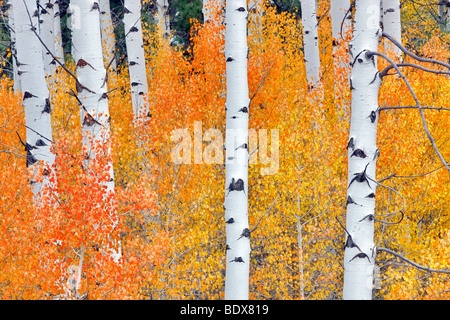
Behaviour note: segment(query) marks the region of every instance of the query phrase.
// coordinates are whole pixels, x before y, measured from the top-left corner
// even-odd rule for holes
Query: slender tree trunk
[[[52,139],[51,110],[48,87],[45,81],[42,54],[42,46],[39,40],[32,30],[30,16],[34,28],[38,28],[38,20],[37,15],[32,14],[37,10],[36,0],[13,0],[12,3],[16,40],[18,71],[22,73],[20,80],[23,97],[23,105],[25,113],[26,133],[26,139],[27,165],[31,172],[31,179],[32,189],[38,204],[42,190],[50,185],[48,178],[54,162],[55,156],[50,149]],[[36,176],[41,172],[44,178],[42,182],[36,182]]]
[[[170,34],[170,23],[169,8],[169,4],[168,0],[156,0],[157,6],[157,18],[158,24],[162,32],[162,34],[164,38],[168,38]]]
[[[54,60],[55,52],[55,48],[54,19],[54,0],[46,0],[42,1],[39,1],[40,7],[40,11],[39,20],[40,24],[39,33],[42,40],[45,44],[49,51],[44,47],[42,48],[44,69],[47,79],[49,82],[56,69],[56,63]]]
[[[226,241],[227,245],[226,264],[225,299],[248,300],[249,285],[250,247],[250,236],[248,220],[248,114],[249,99],[247,73],[247,2],[243,0],[231,0],[226,2],[226,25],[225,48],[227,92],[226,105],[226,156],[225,199]]]
[[[11,49],[12,59],[13,80],[14,80],[13,88],[15,92],[17,92],[21,90],[20,81],[20,77],[18,73],[17,58],[16,40],[16,36],[14,22],[14,14],[12,4],[12,0],[8,0],[8,24],[11,31],[10,32]]]
[[[400,0],[382,0],[382,17],[383,31],[391,36],[400,43],[402,43],[401,34],[400,4]],[[402,51],[390,41],[384,41],[384,50],[393,54],[394,61],[400,61],[402,55]]]
[[[343,298],[347,300],[352,299],[361,299],[368,300],[372,298],[373,273],[376,252],[376,248],[374,244],[374,219],[375,209],[376,179],[375,175],[378,152],[376,145],[378,113],[378,92],[381,81],[378,75],[376,57],[368,56],[366,52],[377,51],[380,33],[380,1],[366,0],[355,0],[356,9],[353,39],[350,45],[351,63],[352,68],[351,79],[352,94],[350,135],[348,145],[348,176],[346,228],[347,232],[344,259],[344,279]]]
[[[124,6],[126,7],[124,18],[124,22],[126,37],[126,42],[131,91],[133,110],[135,118],[138,122],[145,122],[148,118],[148,106],[144,98],[148,95],[148,87],[146,71],[145,54],[143,46],[143,42],[141,22],[141,8],[140,1],[129,0],[125,0]]]
[[[53,9],[54,11],[54,16],[53,23],[54,21],[55,51],[55,56],[63,65],[65,60],[64,53],[62,43],[62,35],[61,26],[60,15],[59,0],[55,0]],[[57,66],[58,68],[58,63]]]
[[[445,0],[439,0],[439,20],[440,28],[442,32],[446,32],[450,31],[450,12],[449,1]]]
[[[115,43],[114,28],[112,23],[110,5],[110,0],[100,0],[100,18],[101,32],[103,53],[105,62],[105,66],[107,66],[113,58],[115,54]],[[117,65],[115,59],[111,62],[111,69],[116,70]]]
[[[78,82],[77,87],[78,96],[83,105],[81,112],[83,147],[87,162],[96,158],[100,151],[95,148],[104,147],[102,154],[110,155],[110,118],[108,104],[106,74],[103,60],[100,31],[100,25],[99,10],[95,8],[96,1],[88,0],[72,0],[71,3],[72,8],[77,8],[72,10],[72,18],[80,23],[75,23],[72,27],[73,57],[77,65],[76,70]],[[110,159],[109,170],[110,181],[105,184],[108,192],[114,192],[114,178],[112,162]]]
[[[300,0],[302,12],[303,37],[304,45],[304,56],[306,68],[306,75],[309,89],[313,90],[319,84],[320,78],[320,58],[318,40],[318,29],[316,13],[316,0]]]

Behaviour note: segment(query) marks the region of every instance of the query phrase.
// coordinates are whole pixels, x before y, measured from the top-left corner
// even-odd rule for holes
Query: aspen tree
[[[100,17],[101,33],[103,53],[106,66],[111,62],[111,68],[116,71],[116,62],[113,58],[115,54],[115,43],[114,30],[111,17],[110,2],[109,0],[100,0]]]
[[[148,94],[148,87],[146,71],[145,52],[144,52],[141,21],[141,6],[140,1],[130,0],[125,0],[124,6],[126,8],[123,20],[125,28],[125,33],[128,62],[128,66],[130,79],[132,103],[135,119],[143,122],[147,117],[149,111],[144,97]]]
[[[304,55],[306,70],[306,75],[309,88],[312,89],[316,88],[320,80],[320,59],[318,39],[318,26],[316,14],[316,0],[301,0],[302,19],[303,33]]]
[[[450,6],[449,1],[445,0],[439,0],[438,4],[439,6],[439,22],[441,31],[446,32],[450,31]]]
[[[401,44],[401,29],[400,8],[400,4],[399,0],[382,0],[382,10],[381,8],[382,15],[382,19],[383,31],[393,37],[397,41]],[[384,50],[393,54],[394,61],[400,61],[402,54],[401,49],[390,41],[385,40],[384,43]]]
[[[15,92],[21,91],[20,90],[20,77],[18,73],[17,59],[16,40],[14,24],[14,15],[12,5],[12,0],[8,0],[7,4],[8,8],[7,15],[8,13],[8,24],[10,31],[11,51],[12,55],[12,59],[13,77],[14,83],[13,88]]]
[[[378,93],[381,80],[378,74],[376,57],[367,53],[377,51],[379,38],[381,34],[380,25],[380,1],[364,0],[356,0],[355,5],[355,22],[352,42],[350,44],[351,66],[351,87],[352,91],[351,108],[351,120],[348,145],[348,174],[347,197],[346,234],[344,261],[344,279],[343,298],[347,300],[356,299],[368,300],[372,298],[373,273],[376,254],[376,248],[374,244],[374,221],[376,185],[375,180],[376,164],[379,152],[376,145],[378,114]]]
[[[55,56],[63,65],[64,63],[64,53],[62,43],[62,34],[61,25],[60,14],[59,1],[61,0],[55,0],[53,9],[54,13],[54,20],[53,18],[54,26],[54,34],[55,40],[54,38],[55,46]]]
[[[54,1],[50,0],[46,0],[46,2],[42,1],[39,2],[40,6],[39,23],[40,24],[39,33],[42,40],[46,47],[42,47],[44,69],[45,73],[49,80],[54,73],[56,67],[56,63],[54,60],[56,44],[55,44],[54,21]]]
[[[55,155],[51,151],[52,134],[51,115],[51,108],[48,88],[45,80],[42,50],[42,45],[33,30],[37,30],[38,22],[36,1],[32,0],[12,0],[12,8],[14,16],[14,28],[16,40],[18,71],[21,75],[20,80],[20,84],[23,97],[23,105],[25,113],[26,135],[26,139],[23,143],[27,153],[27,167],[32,171],[30,180],[34,194],[38,203],[43,189],[50,185],[49,178],[51,169],[55,159]],[[39,172],[42,172],[43,181],[39,182],[35,179]]]
[[[248,112],[242,112],[242,107],[249,107],[249,98],[247,74],[247,2],[243,0],[231,0],[226,2],[226,24],[225,47],[226,71],[226,86],[227,90],[226,101],[226,138],[225,142],[226,154],[225,199],[224,205],[225,209],[226,233],[226,248],[225,300],[247,300],[249,292],[250,240],[248,217]]]
[[[168,0],[156,0],[157,8],[157,17],[158,24],[162,32],[163,39],[164,38],[168,38],[170,34],[170,23],[169,8],[169,4]]]
[[[71,6],[73,23],[72,26],[73,57],[76,63],[77,85],[77,91],[78,97],[83,104],[80,111],[82,127],[83,145],[86,160],[94,160],[99,152],[96,148],[101,146],[105,147],[105,154],[110,154],[110,117],[109,113],[106,74],[103,60],[100,31],[100,24],[98,3],[93,0],[71,0]],[[110,159],[109,174],[110,180],[106,184],[107,192],[114,192],[113,167]]]

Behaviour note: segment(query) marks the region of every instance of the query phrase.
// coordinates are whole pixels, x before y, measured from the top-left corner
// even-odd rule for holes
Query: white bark
[[[44,46],[42,47],[44,70],[48,79],[54,74],[56,66],[56,62],[54,60],[55,52],[55,48],[54,19],[54,0],[48,0],[44,1],[40,1],[40,12],[39,16],[40,22],[39,34],[43,42],[48,49],[48,51]]]
[[[350,235],[347,234],[344,258],[344,279],[343,298],[347,300],[356,299],[362,299],[367,300],[372,298],[373,272],[376,253],[374,242],[374,233],[375,195],[376,191],[375,176],[378,149],[376,145],[378,111],[378,92],[381,81],[377,74],[377,62],[375,56],[369,57],[365,54],[370,51],[377,52],[379,37],[381,33],[379,29],[380,13],[380,1],[366,0],[355,0],[356,9],[353,39],[350,45],[352,64],[351,86],[352,92],[350,135],[348,146],[348,176],[346,229]]]
[[[445,32],[449,32],[450,30],[450,10],[449,1],[445,0],[439,0],[439,19],[440,27],[441,31]]]
[[[400,8],[400,4],[399,0],[382,0],[382,21],[384,32],[390,35],[401,44],[402,43],[401,36],[401,29]],[[402,51],[396,46],[391,42],[385,39],[384,44],[384,50],[392,54],[391,58],[395,61],[400,61],[402,55]]]
[[[226,262],[225,299],[247,300],[249,286],[250,240],[248,218],[248,113],[249,99],[247,73],[247,6],[245,0],[231,0],[226,2],[226,25],[225,48],[227,93],[226,102],[226,156],[225,199],[226,241],[227,245]]]
[[[14,15],[12,5],[12,0],[8,0],[8,23],[10,30],[11,51],[12,57],[12,62],[13,78],[14,82],[13,87],[14,91],[17,92],[21,90],[20,83],[20,77],[18,73],[17,61],[16,39],[14,23]]]
[[[148,87],[146,71],[145,54],[143,44],[141,21],[141,6],[140,1],[130,0],[125,0],[124,6],[128,10],[125,10],[124,21],[128,62],[131,90],[132,102],[134,115],[136,120],[143,122],[148,118],[148,106],[144,98],[144,97],[148,95]]]
[[[203,4],[202,8],[202,12],[204,20],[205,23],[210,20],[212,16],[211,13],[211,1],[209,0],[203,0],[202,3]]]
[[[55,50],[55,56],[63,65],[64,63],[64,53],[62,45],[62,37],[61,24],[60,17],[59,0],[55,0],[53,9],[54,13],[54,17],[53,22],[54,22]],[[56,65],[59,66],[59,64]]]
[[[30,19],[27,13],[28,8],[34,28],[37,28],[38,24],[37,16],[32,15],[37,9],[36,0],[12,0],[16,40],[17,55],[17,59],[19,63],[19,72],[21,72],[21,88],[23,96],[23,105],[25,113],[26,132],[27,154],[27,164],[33,173],[31,179],[32,189],[37,201],[39,201],[41,190],[49,185],[48,176],[43,175],[44,179],[42,183],[37,183],[34,176],[38,171],[48,165],[50,169],[54,162],[55,156],[50,149],[52,139],[51,110],[48,90],[44,75],[44,69],[42,57],[42,45],[30,26]]]
[[[320,59],[318,39],[318,29],[316,13],[316,0],[301,0],[302,18],[303,33],[304,55],[306,70],[306,75],[309,88],[314,89],[319,84],[320,78]]]
[[[347,11],[350,7],[350,0],[332,0],[330,6],[330,11],[332,26],[333,48],[333,56],[334,56],[340,43],[342,39],[346,39],[346,34],[351,26],[350,14],[345,15]],[[342,67],[345,65],[348,65],[348,61],[336,60],[336,56],[335,58],[335,65]]]
[[[157,8],[157,14],[156,19],[157,17],[158,24],[162,32],[162,34],[164,38],[168,38],[170,34],[170,18],[168,8],[169,10],[169,4],[168,0],[156,0]]]
[[[95,146],[104,146],[107,150],[101,151],[110,154],[110,119],[107,94],[106,72],[103,61],[100,31],[99,9],[95,9],[97,2],[93,0],[72,0],[70,7],[73,21],[79,22],[72,25],[73,58],[77,64],[76,71],[78,82],[77,89],[79,99],[82,101],[84,108],[80,109],[82,125],[83,147],[87,161],[92,160],[96,158],[98,150],[94,149]],[[114,192],[113,170],[112,161],[109,166],[109,175],[111,180],[105,184],[108,192]]]
[[[115,54],[115,43],[114,28],[112,23],[110,5],[110,0],[100,0],[100,18],[101,32],[103,52],[105,62],[105,66],[107,66],[113,58]],[[110,67],[115,71],[117,66],[115,59],[112,62]]]

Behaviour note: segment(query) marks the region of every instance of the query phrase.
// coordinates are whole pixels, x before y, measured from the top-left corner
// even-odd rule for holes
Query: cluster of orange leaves
[[[34,205],[25,168],[24,152],[15,133],[25,134],[20,98],[12,93],[11,85],[5,78],[1,84],[1,144],[7,152],[0,152],[0,268],[0,297],[6,299],[51,299],[64,294],[70,266],[78,266],[83,255],[82,279],[78,290],[90,299],[223,299],[225,268],[225,230],[223,213],[224,183],[224,165],[177,165],[170,160],[174,143],[169,139],[173,129],[186,128],[193,134],[194,121],[202,121],[202,129],[225,129],[225,91],[224,26],[211,23],[204,26],[194,24],[192,46],[186,54],[162,40],[157,32],[144,28],[151,120],[138,128],[133,122],[127,66],[110,73],[109,89],[118,88],[109,95],[115,192],[108,194],[103,185],[108,158],[99,157],[89,170],[85,170],[81,149],[79,105],[65,92],[74,87],[73,79],[60,71],[51,90],[56,161],[53,171],[55,184],[39,206]],[[252,251],[250,293],[251,299],[340,299],[343,271],[341,265],[345,233],[336,221],[345,221],[345,210],[350,89],[346,82],[346,70],[334,71],[329,17],[321,20],[320,31],[323,100],[316,104],[307,89],[301,39],[301,23],[294,17],[267,7],[262,15],[250,14],[248,76],[251,101],[249,128],[279,130],[280,162],[277,174],[262,176],[260,162],[249,167],[249,218],[251,227],[259,224],[251,237]],[[442,168],[422,177],[389,179],[383,183],[401,192],[407,204],[402,223],[391,225],[377,224],[376,244],[399,251],[418,263],[444,269],[450,256],[448,247],[449,174]],[[376,175],[382,178],[394,173],[403,176],[427,172],[441,166],[424,134],[417,109],[380,111],[378,147],[381,151]],[[391,257],[380,254],[378,298],[448,298],[448,281],[400,265]],[[446,78],[407,69],[406,74],[423,105],[449,108],[445,94],[450,88]],[[397,76],[385,77],[380,93],[380,106],[415,105],[405,86]],[[450,158],[448,129],[449,113],[428,110],[425,116],[444,158]],[[393,223],[400,217],[387,214],[402,206],[401,198],[380,186],[377,195],[377,217]],[[425,44],[422,53],[443,60],[449,55],[435,36]],[[111,258],[112,249],[123,252],[119,264]],[[328,3],[320,2],[319,15],[326,14]],[[344,42],[337,55],[346,56]]]

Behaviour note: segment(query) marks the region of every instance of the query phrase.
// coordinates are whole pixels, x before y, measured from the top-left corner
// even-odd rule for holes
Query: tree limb
[[[377,250],[378,251],[383,251],[393,255],[401,259],[417,268],[425,271],[432,272],[441,273],[450,274],[450,270],[436,269],[429,268],[418,264],[410,260],[395,252],[391,250],[386,248],[382,248],[378,247]]]
[[[422,62],[426,62],[440,65],[450,69],[450,64],[448,64],[438,60],[425,58],[420,57],[409,51],[396,40],[390,35],[384,32],[382,32],[382,37],[384,37],[388,39],[389,40],[407,55],[417,60]]]
[[[432,136],[428,129],[427,123],[424,114],[422,107],[416,95],[409,82],[403,74],[399,68],[394,61],[392,61],[389,57],[382,53],[369,51],[365,53],[369,59],[375,55],[379,56],[383,58],[391,64],[395,69],[399,75],[402,80],[404,81],[413,97],[419,110],[425,132],[441,162],[447,169],[450,174],[450,168],[446,161],[438,149]],[[444,64],[450,68],[450,65]]]

